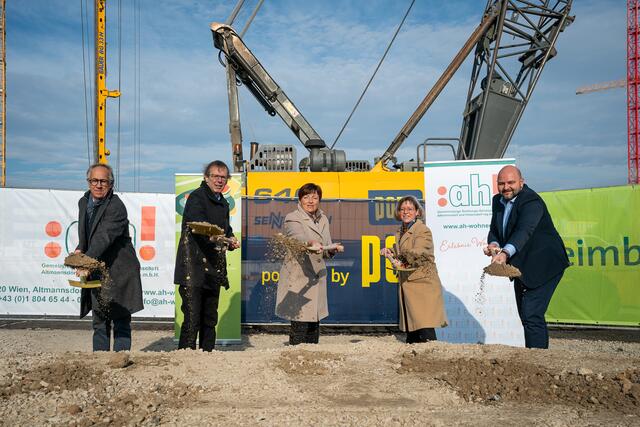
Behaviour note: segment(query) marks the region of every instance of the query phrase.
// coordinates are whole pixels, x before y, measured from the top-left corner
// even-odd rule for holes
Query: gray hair
[[[112,167],[110,165],[101,163],[95,163],[88,167],[86,174],[86,178],[89,179],[92,170],[98,167],[102,167],[106,169],[107,169],[110,183],[113,184],[114,182],[114,175]]]
[[[401,220],[400,213],[401,206],[407,201],[412,203],[417,212],[417,218],[424,218],[424,210],[421,204],[415,196],[409,195],[403,197],[398,201],[394,215],[396,220]]]
[[[214,160],[206,165],[204,168],[203,173],[204,176],[208,176],[209,172],[209,170],[213,167],[221,169],[225,169],[227,172],[227,178],[230,178],[230,171],[228,166],[222,161],[218,160]]]

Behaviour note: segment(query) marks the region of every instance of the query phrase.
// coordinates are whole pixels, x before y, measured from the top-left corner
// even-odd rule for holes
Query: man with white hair
[[[111,347],[111,335],[112,329],[114,338],[113,351],[131,350],[131,314],[143,309],[142,289],[140,275],[140,266],[129,233],[129,223],[125,206],[118,196],[113,193],[113,169],[107,164],[92,164],[87,171],[87,181],[89,189],[79,201],[79,218],[78,222],[79,244],[75,252],[84,254],[105,263],[110,280],[92,273],[92,277],[102,279],[103,288],[81,289],[81,319],[92,310],[93,338],[93,351],[109,351]],[[87,276],[90,272],[80,269],[75,273],[81,276]]]

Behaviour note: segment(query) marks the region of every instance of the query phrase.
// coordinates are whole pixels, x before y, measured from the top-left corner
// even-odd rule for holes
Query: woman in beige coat
[[[345,249],[340,245],[332,245],[328,219],[319,208],[323,190],[317,184],[309,183],[302,186],[298,191],[299,203],[296,210],[286,215],[284,225],[284,234],[301,242],[309,249],[299,257],[289,252],[286,256],[281,271],[277,291],[275,315],[291,321],[290,338],[290,345],[304,343],[319,343],[319,321],[328,316],[327,291],[327,272],[324,259],[332,257]]]
[[[433,241],[431,231],[420,219],[424,215],[422,207],[416,198],[412,196],[407,196],[400,199],[397,205],[395,217],[402,222],[401,228],[395,236],[397,251],[396,255],[388,248],[382,249],[381,254],[396,261],[395,256],[404,264],[395,263],[399,270],[399,291],[400,329],[407,332],[407,343],[425,342],[436,339],[435,328],[447,326],[447,319],[445,311],[442,288],[435,264]]]

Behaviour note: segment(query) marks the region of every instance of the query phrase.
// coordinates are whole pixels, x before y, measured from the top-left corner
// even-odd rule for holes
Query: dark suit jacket
[[[514,202],[506,228],[506,233],[502,232],[502,225],[505,206],[500,202],[501,194],[496,194],[492,199],[492,217],[490,229],[488,236],[488,242],[498,242],[502,248],[508,243],[512,244],[517,250],[516,254],[507,261],[522,272],[521,280],[526,287],[533,288],[538,287],[567,268],[569,263],[564,244],[554,225],[544,202],[540,196],[525,184]]]
[[[214,194],[203,180],[200,187],[191,192],[188,197],[183,214],[181,236],[177,251],[174,275],[174,283],[184,286],[202,287],[212,289],[217,286],[229,287],[226,264],[226,256],[224,252],[216,250],[216,246],[208,237],[187,232],[187,222],[207,222],[218,226],[224,230],[226,237],[231,237],[233,233],[229,219],[229,204],[223,195],[218,201]]]
[[[88,256],[105,262],[112,283],[100,289],[82,289],[81,296],[81,309],[80,318],[84,317],[91,310],[98,311],[101,307],[92,307],[91,292],[102,295],[103,301],[111,301],[108,315],[112,318],[117,318],[127,314],[135,313],[143,309],[142,288],[140,274],[140,264],[137,258],[129,233],[129,223],[126,209],[119,197],[111,192],[106,197],[106,201],[99,206],[94,214],[91,230],[87,234],[86,225],[86,209],[90,193],[88,190],[79,201],[79,221],[78,225],[79,237],[78,249]],[[98,313],[104,317],[105,313]]]

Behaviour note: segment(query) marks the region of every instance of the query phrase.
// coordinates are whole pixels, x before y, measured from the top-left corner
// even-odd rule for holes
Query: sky
[[[174,193],[174,173],[199,172],[210,159],[231,162],[225,73],[211,39],[210,22],[226,22],[236,1],[195,0],[184,2],[164,0],[140,0],[139,121],[135,121],[134,1],[121,1],[121,43],[118,36],[118,1],[107,1],[108,89],[121,89],[121,100],[107,100],[107,148],[111,150],[110,164],[117,167],[117,190]],[[547,64],[504,157],[514,157],[528,184],[539,191],[625,185],[627,176],[626,91],[622,88],[575,96],[577,87],[624,78],[626,74],[626,13],[624,1],[582,0],[573,3],[575,20],[557,40],[558,55]],[[86,189],[85,172],[89,164],[85,94],[83,59],[81,6],[87,0],[33,0],[6,2],[6,99],[7,187],[21,188]],[[266,0],[243,40],[324,140],[331,145],[376,66],[411,0],[332,0],[313,2]],[[346,151],[347,159],[370,160],[382,154],[478,23],[486,2],[477,0],[417,0],[362,103],[335,147]],[[469,57],[397,153],[399,161],[415,158],[416,146],[429,137],[458,137],[471,71]],[[243,86],[239,88],[245,159],[251,142],[295,145],[299,161],[307,151],[278,117],[269,117]],[[247,0],[235,24],[240,31],[258,0]],[[430,148],[427,160],[451,160],[451,150]],[[138,128],[140,160],[136,169],[134,139]]]

